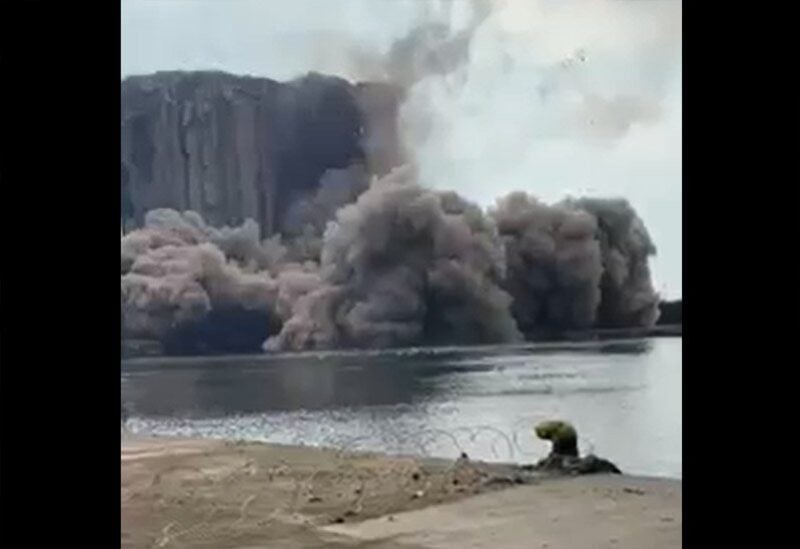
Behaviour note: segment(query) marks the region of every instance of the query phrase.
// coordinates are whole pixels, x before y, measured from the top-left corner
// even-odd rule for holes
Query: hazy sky
[[[416,125],[424,118],[425,140],[414,138],[423,183],[441,188],[451,188],[488,207],[496,196],[520,188],[550,202],[571,194],[627,197],[642,216],[659,251],[652,265],[657,290],[672,298],[682,294],[682,199],[681,4],[679,0],[503,0],[474,35],[468,65],[456,75],[422,82],[413,90],[408,105],[407,136],[421,135]],[[464,0],[126,0],[122,2],[122,76],[165,70],[214,69],[287,80],[313,69],[353,79],[371,78],[376,70],[374,60],[422,19],[439,18],[458,28],[469,22],[470,4]]]

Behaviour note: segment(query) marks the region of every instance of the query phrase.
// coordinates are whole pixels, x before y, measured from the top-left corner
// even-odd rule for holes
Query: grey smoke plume
[[[522,332],[529,336],[597,326],[650,326],[657,319],[658,297],[651,285],[647,260],[656,251],[640,219],[625,200],[580,199],[549,206],[524,193],[513,193],[499,200],[488,215],[453,192],[436,192],[420,187],[408,167],[374,183],[356,202],[341,209],[324,235],[319,276],[309,275],[303,289],[306,293],[293,302],[292,313],[279,334],[268,341],[266,349],[312,349],[338,347],[381,347],[441,343],[483,343],[516,341]]]
[[[279,335],[267,341],[267,349],[308,349],[344,346],[361,347],[381,347],[436,343],[472,343],[514,341],[521,337],[510,314],[510,297],[498,286],[505,269],[501,246],[493,226],[478,208],[452,193],[436,194],[417,185],[409,169],[396,171],[374,184],[352,204],[341,209],[325,233],[321,257],[321,284],[294,303],[292,316],[284,325]]]
[[[657,251],[644,224],[626,199],[613,199],[583,198],[569,202],[573,206],[585,210],[597,219],[598,230],[597,235],[603,260],[603,274],[601,284],[602,299],[597,314],[596,324],[603,327],[642,326],[652,326],[657,321],[659,314],[659,297],[653,287],[648,261]]]
[[[369,187],[369,177],[364,164],[356,163],[345,169],[329,169],[320,179],[319,186],[314,193],[295,201],[290,207],[284,219],[282,234],[289,248],[288,253],[290,258],[297,261],[313,260],[318,261],[321,253],[322,237],[329,220],[333,219],[339,208],[356,200],[359,195]]]
[[[552,2],[536,0],[508,0],[490,3],[488,13],[475,18],[476,25],[469,28],[469,40],[456,58],[460,63],[441,64],[446,67],[458,66],[457,70],[419,72],[400,111],[402,133],[408,156],[416,160],[423,184],[449,187],[457,181],[457,190],[469,199],[489,205],[485,181],[506,192],[522,188],[556,199],[552,189],[531,187],[531,181],[551,179],[564,159],[581,156],[593,165],[602,164],[603,155],[640,128],[659,128],[671,111],[680,64],[681,2],[655,0],[651,2],[589,0]],[[610,188],[616,195],[620,183],[604,180],[600,172],[596,181],[586,180],[578,184]],[[565,172],[563,188],[577,184],[569,169]],[[491,135],[491,140],[476,137]]]
[[[656,320],[658,308],[647,261],[656,249],[635,210],[624,200],[579,199],[549,206],[521,192],[504,197],[487,214],[457,194],[425,189],[412,171],[400,171],[369,185],[367,172],[358,166],[326,174],[316,190],[289,205],[280,234],[261,242],[255,222],[216,229],[191,212],[158,211],[148,214],[147,226],[122,238],[122,292],[124,328],[129,335],[158,338],[224,310],[256,311],[283,325],[281,329],[257,316],[269,349],[302,349],[512,341],[542,331],[592,327],[647,326]],[[606,2],[549,2],[511,0],[495,3],[473,2],[467,25],[456,25],[451,2],[438,16],[426,15],[368,69],[405,89],[407,98],[399,114],[406,145],[425,185],[454,188],[473,200],[489,187],[529,188],[541,167],[543,145],[614,143],[637,125],[658,122],[667,82],[652,75],[668,74],[680,25],[680,3]]]
[[[409,88],[424,78],[431,76],[444,77],[457,71],[469,62],[469,52],[472,39],[476,31],[493,10],[489,0],[472,0],[464,3],[470,7],[470,20],[463,29],[459,29],[453,24],[453,2],[441,2],[442,11],[438,15],[424,9],[431,6],[422,4],[420,15],[421,23],[411,29],[407,35],[392,44],[384,62],[389,80],[405,88]]]
[[[490,211],[505,245],[508,270],[505,286],[514,299],[512,309],[521,330],[526,333],[547,329],[589,328],[594,324],[597,308],[601,300],[600,283],[603,270],[600,245],[597,239],[597,219],[583,210],[558,205],[550,207],[522,192],[516,192],[498,200],[496,207]]]
[[[281,245],[279,237],[261,241],[258,223],[249,218],[240,226],[235,227],[225,226],[218,229],[208,225],[197,212],[189,211],[181,213],[170,209],[159,209],[146,212],[144,229],[150,229],[150,234],[156,234],[158,239],[170,235],[181,237],[185,244],[208,242],[215,245],[227,258],[237,263],[240,267],[251,270],[265,270],[274,269],[282,263],[286,254],[286,248]],[[131,233],[135,243],[137,233]],[[125,239],[123,239],[123,256],[125,249]]]
[[[152,210],[145,215],[145,227],[122,237],[121,242],[123,328],[126,337],[164,339],[181,330],[217,318],[219,322],[235,322],[248,324],[241,329],[260,332],[262,341],[282,322],[290,318],[293,304],[302,296],[319,285],[318,263],[325,224],[341,206],[353,201],[368,185],[363,167],[354,166],[345,170],[329,170],[322,178],[321,185],[314,194],[295,203],[287,219],[286,234],[260,240],[259,225],[249,218],[241,226],[216,228],[206,224],[199,214],[189,211],[183,213],[168,209]]]
[[[368,189],[334,212],[335,204],[348,200],[363,181],[352,172],[331,174],[318,193],[296,209],[297,234],[258,241],[258,228],[250,220],[239,227],[209,228],[196,213],[159,210],[148,213],[145,227],[122,238],[122,287],[123,325],[127,336],[163,339],[188,326],[216,318],[215,322],[230,322],[231,317],[218,314],[233,311],[242,328],[259,335],[269,351],[351,347],[374,348],[425,344],[498,343],[570,329],[652,325],[658,317],[658,297],[651,284],[647,258],[656,252],[644,225],[627,201],[620,199],[576,199],[550,206],[520,191],[502,198],[486,213],[454,192],[437,192],[419,186],[414,170],[406,167],[372,182]],[[317,244],[302,261],[291,254],[311,234]],[[259,315],[241,317],[247,311]],[[317,231],[326,226],[321,239]]]
[[[278,292],[278,284],[267,271],[248,272],[235,261],[229,261],[220,247],[212,243],[199,231],[184,227],[172,228],[157,226],[142,229],[122,238],[123,260],[121,284],[123,331],[126,337],[163,339],[172,330],[182,325],[201,321],[213,310],[239,309],[245,311],[256,311],[268,315],[272,313]],[[265,322],[264,331],[268,329]]]
[[[652,286],[648,264],[649,257],[655,254],[656,250],[641,220],[626,200],[585,198],[549,206],[524,193],[517,192],[500,199],[490,212],[504,241],[509,272],[504,286],[513,297],[512,310],[521,330],[528,335],[542,331],[599,327],[650,326],[657,320],[659,298]]]

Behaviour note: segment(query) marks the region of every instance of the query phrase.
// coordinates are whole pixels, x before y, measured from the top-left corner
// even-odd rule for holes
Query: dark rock
[[[562,474],[572,474],[579,475],[601,473],[607,473],[622,474],[617,466],[608,460],[592,455],[582,457],[568,456],[552,453],[545,458],[539,461],[533,469]]]
[[[592,455],[588,455],[587,457],[581,458],[576,468],[580,474],[607,473],[621,474],[620,469],[614,464],[608,460]]]

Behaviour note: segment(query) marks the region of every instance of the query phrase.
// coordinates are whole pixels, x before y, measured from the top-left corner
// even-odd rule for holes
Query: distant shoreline
[[[583,342],[634,339],[653,337],[682,337],[682,323],[673,325],[658,325],[646,328],[597,329],[565,332],[557,335],[543,335],[535,336],[526,342],[526,344],[550,344]],[[197,355],[185,355],[164,353],[160,343],[154,340],[130,340],[122,339],[121,356],[122,360],[142,358],[184,358]],[[375,349],[337,349],[318,352],[360,352],[375,352]],[[264,356],[281,355],[301,356],[308,353],[299,351],[284,353],[263,353]],[[217,353],[198,356],[236,356],[236,353]],[[242,356],[250,356],[257,353],[238,353]],[[464,345],[459,347],[469,348],[474,346]],[[484,347],[475,344],[475,348]]]
[[[669,325],[658,325],[648,328],[596,329],[584,331],[576,331],[568,332],[553,341],[581,341],[596,340],[619,339],[631,339],[649,337],[682,337],[682,324],[671,324]]]

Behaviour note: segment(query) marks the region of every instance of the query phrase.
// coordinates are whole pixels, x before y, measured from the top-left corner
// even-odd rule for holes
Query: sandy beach
[[[121,448],[121,481],[122,548],[164,547],[245,548],[266,547],[438,547],[538,547],[579,549],[585,547],[644,548],[681,547],[682,484],[679,480],[635,478],[622,475],[601,475],[552,479],[523,471],[518,465],[480,463],[462,459],[449,460],[390,456],[305,447],[198,439],[150,438],[124,435]]]

